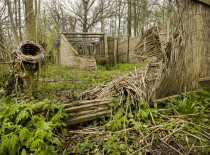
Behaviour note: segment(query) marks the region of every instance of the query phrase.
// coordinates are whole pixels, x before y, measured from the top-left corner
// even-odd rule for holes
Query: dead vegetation
[[[142,62],[146,59],[155,59],[162,60],[164,56],[164,52],[163,50],[165,46],[166,34],[163,33],[161,29],[164,29],[162,28],[154,27],[145,31],[143,36],[141,37],[139,42],[136,46],[134,50],[135,53],[138,58],[139,56],[138,62]]]
[[[190,93],[180,96],[176,99],[171,99],[167,102],[154,106],[149,106],[147,102],[139,102],[136,106],[130,101],[125,102],[127,103],[120,104],[119,100],[113,101],[112,108],[111,119],[107,122],[103,122],[103,119],[98,119],[97,122],[102,122],[103,125],[91,127],[92,126],[85,127],[79,126],[69,131],[68,137],[65,137],[66,145],[66,151],[69,153],[94,154],[98,153],[103,154],[109,154],[118,152],[125,153],[134,154],[150,152],[152,154],[168,154],[172,155],[179,154],[181,155],[186,154],[206,154],[208,151],[210,138],[208,132],[209,134],[210,129],[208,125],[208,121],[204,118],[209,116],[205,116],[208,112],[209,104],[204,100],[209,100],[209,91],[200,90],[196,93]],[[191,102],[196,103],[195,107],[191,107]],[[182,108],[182,103],[187,105]],[[205,109],[204,114],[200,109]],[[202,103],[201,108],[199,103]],[[200,110],[194,110],[199,108]]]
[[[160,78],[160,72],[162,68],[162,64],[163,63],[159,62],[154,63],[150,62],[150,63],[143,67],[141,67],[132,72],[131,73],[120,76],[117,77],[108,84],[106,85],[100,84],[93,88],[83,93],[81,96],[82,99],[90,100],[103,98],[106,97],[117,97],[121,99],[122,102],[124,98],[128,98],[130,99],[135,103],[142,100],[146,100],[148,101],[153,100],[154,91],[153,87],[151,90],[151,86],[154,86]]]

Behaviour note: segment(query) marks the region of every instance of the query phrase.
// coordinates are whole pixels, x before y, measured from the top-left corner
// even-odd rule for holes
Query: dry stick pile
[[[135,103],[141,100],[145,100],[149,101],[151,98],[153,93],[153,89],[150,89],[150,87],[155,85],[160,76],[160,72],[162,63],[160,62],[156,62],[158,63],[151,63],[145,66],[138,69],[135,69],[135,71],[129,74],[124,75],[116,78],[111,82],[107,85],[103,85],[101,84],[96,86],[96,87],[89,90],[83,93],[81,97],[86,100],[101,99],[99,98],[110,97],[115,97],[120,98],[120,102],[121,101],[125,98],[129,98]]]
[[[198,149],[206,148],[210,147],[210,145],[195,145],[195,141],[199,141],[200,143],[209,141],[210,139],[209,134],[210,128],[207,126],[195,124],[191,122],[191,117],[195,116],[200,114],[191,114],[168,116],[161,114],[161,111],[168,109],[162,109],[156,113],[161,116],[160,117],[164,118],[164,122],[160,125],[153,125],[145,129],[139,130],[139,131],[134,128],[129,128],[121,130],[115,132],[103,130],[112,122],[109,122],[104,126],[93,128],[86,127],[78,130],[74,130],[70,131],[68,136],[64,137],[66,142],[65,145],[68,153],[75,153],[73,149],[79,142],[83,141],[85,137],[90,136],[89,138],[90,145],[93,146],[97,141],[93,139],[92,139],[90,135],[92,134],[99,135],[102,137],[108,137],[116,135],[118,133],[126,133],[131,136],[138,137],[138,147],[134,147],[134,151],[130,154],[136,154],[142,150],[149,149],[150,153],[155,154],[180,154],[180,155],[192,153],[193,154],[201,154]],[[199,133],[203,136],[197,136],[196,134],[192,134],[188,131],[183,128],[189,125],[194,128],[198,126],[202,128],[202,133]],[[100,145],[94,147],[92,151],[96,153],[102,149]],[[106,142],[109,140],[107,138],[103,138],[104,142]],[[169,132],[167,128],[172,128]],[[177,136],[176,132],[180,134],[180,136]],[[124,143],[123,139],[120,143]],[[157,139],[160,141],[157,144]]]
[[[131,99],[136,100],[143,99],[147,99],[146,84],[145,80],[145,76],[147,72],[149,67],[147,66],[139,69],[132,73],[121,76],[116,78],[106,86],[102,85],[99,85],[97,86],[93,89],[82,94],[82,97],[85,99],[96,99],[106,97],[120,97],[122,98],[126,96],[123,94],[127,94]],[[135,95],[134,93],[135,91]]]
[[[69,135],[65,137],[67,152],[69,153],[73,153],[73,149],[78,143],[78,141],[83,141],[85,136],[86,138],[88,135],[95,134],[100,135],[101,139],[103,139],[105,143],[108,141],[106,137],[113,136],[117,133],[125,133],[134,137],[138,137],[138,146],[133,148],[135,151],[131,154],[136,154],[142,150],[149,149],[150,153],[155,154],[188,154],[190,153],[199,154],[197,149],[200,148],[210,147],[209,145],[197,146],[194,143],[194,141],[206,142],[210,139],[209,134],[210,128],[206,126],[201,126],[202,130],[202,137],[190,133],[183,128],[189,124],[194,128],[199,125],[191,123],[191,117],[198,114],[175,115],[167,116],[161,111],[167,111],[170,109],[159,109],[155,117],[159,117],[163,119],[161,124],[157,125],[155,121],[157,118],[154,119],[150,111],[152,125],[144,129],[138,130],[137,131],[134,127],[130,128],[125,128],[122,130],[114,132],[110,131],[105,131],[106,126],[108,126],[114,120],[112,120],[106,125],[101,127],[91,128],[82,128],[79,130],[75,130],[69,131]],[[150,101],[155,99],[154,93],[157,85],[159,83],[162,71],[162,61],[164,60],[160,42],[158,38],[158,34],[156,33],[155,29],[149,29],[145,34],[140,41],[138,45],[135,50],[142,56],[143,60],[146,58],[151,59],[149,64],[134,71],[129,74],[124,75],[116,78],[111,82],[107,85],[100,84],[86,92],[81,95],[81,99],[91,100],[98,99],[106,97],[115,97],[120,98],[120,104],[122,104],[124,99],[131,99],[132,103],[137,103],[142,100]],[[95,154],[102,149],[100,145],[98,145],[92,150]],[[90,145],[93,146],[97,143],[97,140],[91,139],[91,135],[89,138]],[[176,133],[183,133],[183,135],[177,136]],[[157,143],[157,137],[160,140]],[[171,128],[169,132],[167,128]],[[120,143],[124,143],[123,139]]]
[[[141,62],[145,60],[145,59],[152,58],[162,58],[163,53],[161,49],[161,41],[159,37],[159,35],[158,28],[154,27],[156,28],[151,28],[146,31],[135,48],[134,50],[135,54],[139,56],[139,62]]]
[[[116,97],[122,99],[120,100],[121,102],[123,98],[128,98],[132,100],[134,103],[138,102],[142,100],[150,101],[155,99],[154,93],[156,85],[158,82],[160,78],[162,69],[163,53],[161,49],[161,43],[159,38],[158,29],[159,28],[152,28],[148,30],[147,30],[139,42],[135,49],[135,52],[140,55],[141,59],[141,60],[138,61],[142,61],[146,58],[150,60],[150,62],[147,66],[136,69],[132,73],[121,76],[116,78],[107,85],[100,84],[83,93],[81,96],[82,99],[89,100],[98,99],[106,97]]]

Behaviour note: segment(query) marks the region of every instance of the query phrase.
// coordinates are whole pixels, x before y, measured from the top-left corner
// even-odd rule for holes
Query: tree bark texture
[[[87,20],[88,12],[88,1],[84,0],[83,1],[84,14],[83,18],[84,18],[83,28],[83,32],[88,32],[87,23],[88,18]]]
[[[25,8],[25,18],[26,32],[26,36],[27,40],[34,41],[36,40],[36,30],[35,17],[33,7],[33,0],[24,0]]]

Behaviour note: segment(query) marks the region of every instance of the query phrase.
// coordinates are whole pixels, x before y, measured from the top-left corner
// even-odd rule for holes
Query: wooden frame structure
[[[63,33],[60,35],[65,36],[65,37],[68,41],[69,42],[72,49],[74,50],[75,54],[86,56],[101,57],[108,57],[108,50],[107,39],[107,35],[103,33],[87,33],[85,32],[81,33],[75,32],[71,32],[73,33]],[[97,47],[98,45],[98,49],[96,49]],[[76,51],[78,52],[75,52]]]
[[[76,32],[73,32],[69,33],[61,33],[61,44],[59,56],[59,61],[61,66],[67,66],[80,68],[92,70],[97,69],[97,64],[104,65],[108,67],[107,63],[114,63],[115,61],[115,48],[114,39],[109,37],[104,33],[89,33],[85,32],[81,33]]]

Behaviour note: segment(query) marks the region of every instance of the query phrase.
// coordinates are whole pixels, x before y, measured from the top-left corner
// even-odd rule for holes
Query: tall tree
[[[25,10],[25,20],[26,32],[26,36],[27,40],[31,40],[35,41],[36,39],[36,29],[35,18],[33,6],[33,0],[24,0]]]
[[[108,0],[109,1],[102,0],[104,1],[98,0],[81,0],[77,2],[76,5],[72,6],[73,7],[69,10],[73,13],[78,17],[79,17],[78,24],[82,27],[82,31],[84,32],[88,32],[90,28],[92,28],[101,21],[103,26],[104,24],[104,19],[107,18],[111,18],[115,13],[113,7],[115,6],[110,4],[115,2]],[[103,6],[100,5],[102,4]]]
[[[131,29],[131,20],[132,20],[131,16],[132,18],[131,13],[131,0],[128,0],[128,13],[127,17],[128,15],[127,20],[128,27],[127,25],[127,27],[128,31],[127,29],[128,37],[128,49],[127,58],[127,62],[129,62],[129,58],[130,48],[130,43]]]
[[[36,20],[37,18],[36,23],[36,42],[39,43],[39,20],[40,10],[41,0],[38,0],[37,6],[36,9],[37,7],[36,14]]]
[[[141,1],[142,3],[142,12],[141,25],[141,33],[143,34],[145,26],[146,19],[147,9],[147,0],[143,0]]]
[[[1,17],[0,15],[0,62],[2,58],[4,61],[5,55],[4,48],[3,35],[2,23],[1,19],[2,21]]]
[[[11,5],[11,1],[9,0],[7,0],[8,12],[9,18],[10,16],[10,21],[13,32],[15,37],[16,43],[18,45],[20,43],[17,31],[16,27],[13,20],[13,15]]]
[[[134,12],[134,36],[137,36],[137,27],[138,29],[137,20],[137,4],[138,0],[134,0],[133,8]]]
[[[128,11],[127,20],[128,28],[127,26],[128,30],[128,36],[131,36],[131,23],[132,19],[131,12],[131,0],[128,0]]]
[[[125,6],[125,3],[121,0],[118,2],[118,37],[120,42],[121,40],[121,33],[120,35],[121,31],[121,29],[123,14]]]
[[[104,20],[103,16],[104,4],[104,0],[101,0],[101,31],[103,34],[104,30]]]
[[[167,24],[167,42],[169,42],[170,36],[170,32],[171,20],[171,16],[172,4],[172,0],[169,0],[168,5],[168,11]]]
[[[22,31],[21,18],[21,4],[20,0],[18,0],[18,27],[19,33],[20,43],[22,40]]]

